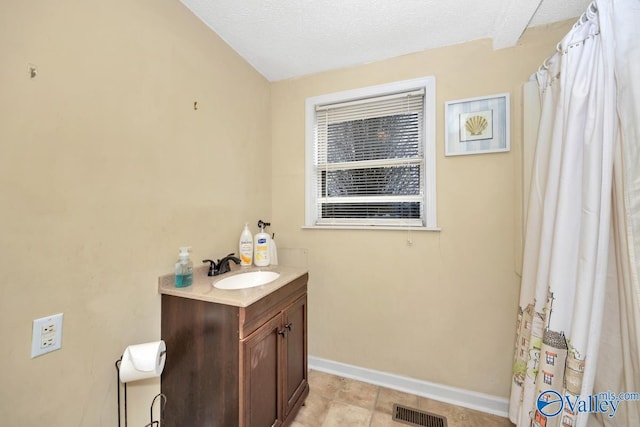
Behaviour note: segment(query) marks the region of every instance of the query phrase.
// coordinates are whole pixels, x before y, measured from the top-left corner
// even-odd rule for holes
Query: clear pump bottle
[[[178,260],[175,266],[175,287],[186,287],[191,285],[193,281],[193,264],[190,258],[189,252],[191,249],[191,247],[180,247],[180,251],[179,255]]]

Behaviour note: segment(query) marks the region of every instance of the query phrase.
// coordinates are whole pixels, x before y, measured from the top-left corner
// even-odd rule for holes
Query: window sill
[[[354,225],[324,225],[320,226],[302,226],[301,229],[318,230],[322,229],[337,230],[384,230],[407,231],[417,231],[440,232],[442,228],[438,227],[418,227],[412,226],[408,227],[394,226],[376,226],[364,225],[360,226]]]

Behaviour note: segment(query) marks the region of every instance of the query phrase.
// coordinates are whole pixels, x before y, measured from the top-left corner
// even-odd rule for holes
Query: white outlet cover
[[[61,348],[62,329],[63,319],[63,313],[59,313],[54,315],[33,320],[32,346],[31,359]]]

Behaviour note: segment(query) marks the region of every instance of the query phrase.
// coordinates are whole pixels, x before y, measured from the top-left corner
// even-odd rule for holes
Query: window
[[[543,371],[543,379],[545,384],[552,385],[553,375],[553,374]]]
[[[377,228],[410,228],[437,229],[435,195],[435,78],[429,77],[308,98],[306,102],[306,225],[310,227]]]
[[[557,354],[549,352],[546,352],[546,363],[552,366],[556,365],[555,364],[555,359],[557,356]]]

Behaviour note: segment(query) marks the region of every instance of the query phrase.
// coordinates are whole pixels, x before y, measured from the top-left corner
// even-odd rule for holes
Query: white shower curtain
[[[528,209],[520,303],[514,359],[514,370],[509,417],[518,426],[583,426],[597,422],[618,426],[638,426],[638,401],[626,401],[621,404],[596,407],[599,414],[586,405],[588,396],[596,392],[640,392],[638,377],[638,344],[640,297],[638,282],[638,242],[640,207],[640,160],[638,149],[639,125],[637,81],[640,61],[637,48],[640,0],[601,0],[593,3],[558,46],[558,52],[546,62],[536,75],[541,95],[541,114]],[[632,127],[618,131],[619,115],[622,125],[628,121]],[[630,81],[621,86],[622,76]],[[603,324],[606,332],[601,343]],[[616,174],[614,190],[614,157]]]

